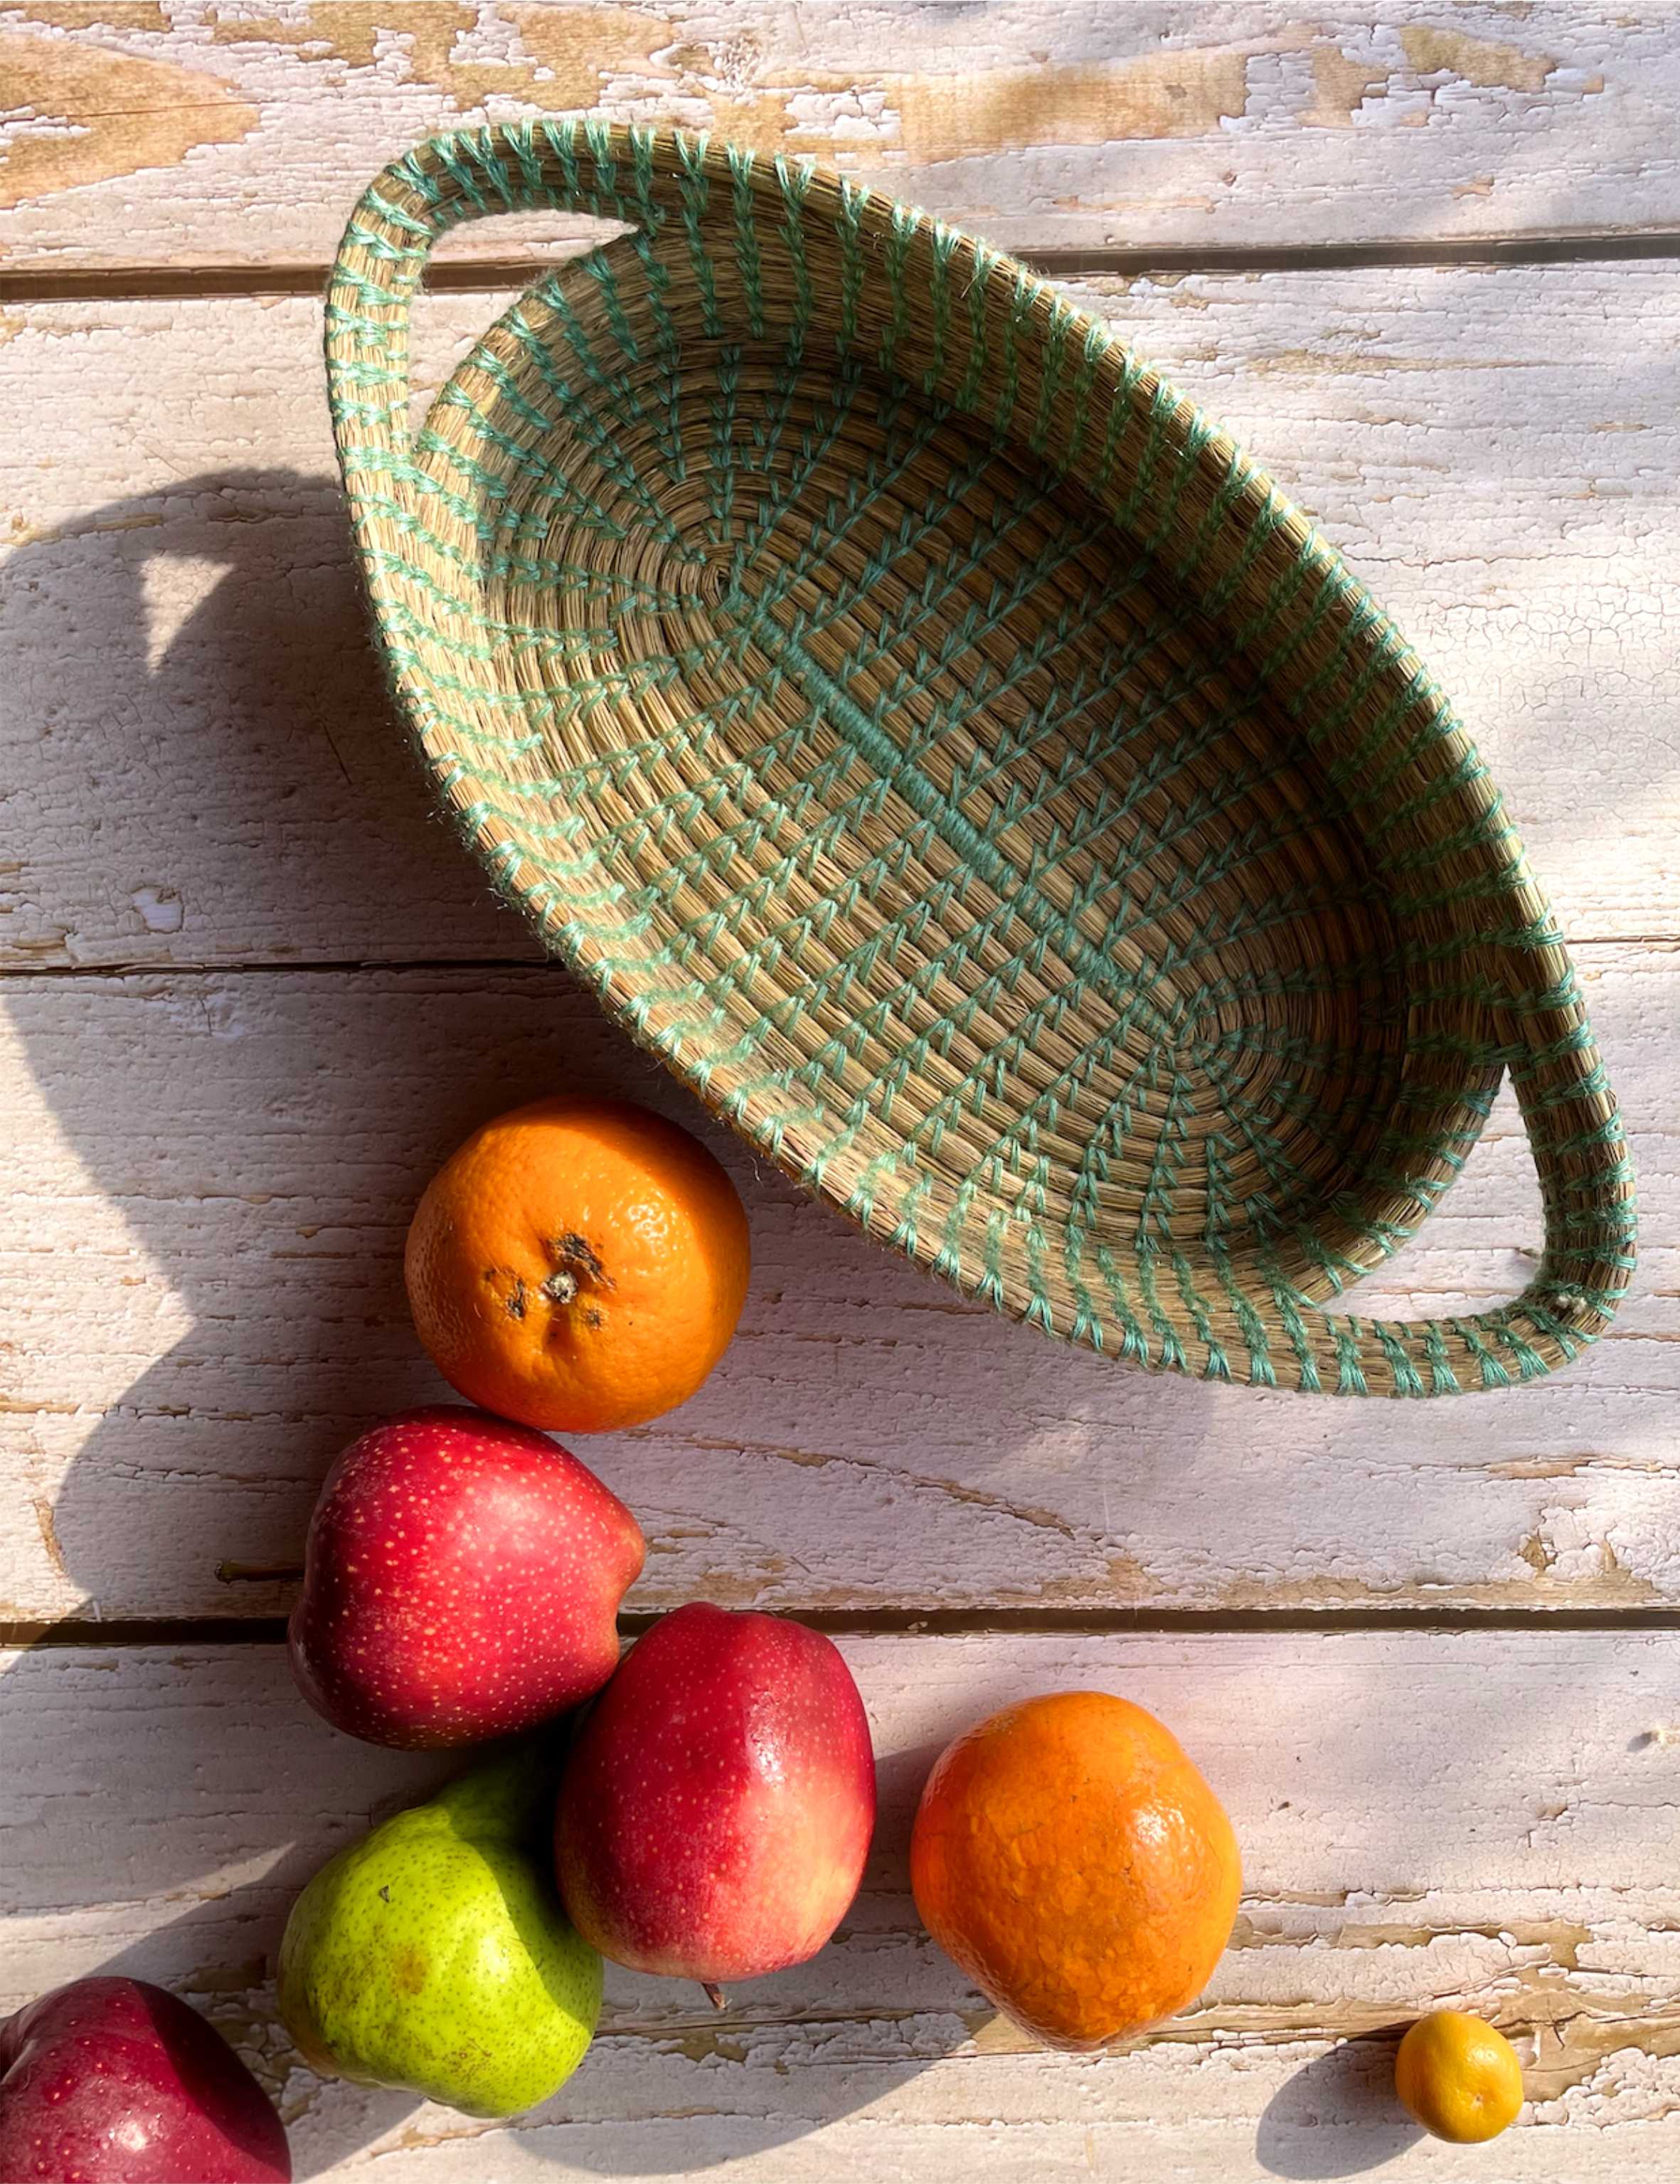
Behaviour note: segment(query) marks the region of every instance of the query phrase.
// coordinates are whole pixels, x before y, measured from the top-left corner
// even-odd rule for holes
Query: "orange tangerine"
[[[415,1329],[442,1373],[459,1392],[481,1407],[531,1426],[577,1434],[643,1424],[682,1402],[699,1387],[728,1346],[746,1296],[750,1261],[748,1222],[738,1194],[714,1156],[677,1124],[626,1103],[548,1098],[487,1122],[452,1156],[426,1190],[409,1230],[404,1272]]]
[[[1230,1936],[1240,1895],[1240,1860],[1230,1821],[1208,1785],[1163,1724],[1137,1705],[1097,1691],[1074,1691],[1035,1698],[995,1714],[950,1745],[936,1764],[923,1791],[913,1831],[910,1875],[917,1907],[931,1934],[991,2001],[1049,2046],[1093,2049],[1131,2036],[1182,2008],[1200,1992]]]

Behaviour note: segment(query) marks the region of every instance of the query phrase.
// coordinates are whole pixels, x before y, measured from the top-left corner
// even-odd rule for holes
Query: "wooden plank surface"
[[[195,302],[33,305],[0,318],[0,462],[11,547],[0,572],[0,634],[9,682],[0,710],[0,964],[33,966],[437,959],[532,953],[520,923],[497,907],[407,760],[368,649],[331,457],[313,301],[220,298]],[[1076,288],[1236,432],[1321,520],[1461,703],[1569,930],[1586,939],[1680,932],[1680,287],[1666,269],[1592,265],[1106,281]],[[433,298],[421,315],[422,379],[435,382],[506,298],[476,295]]]
[[[1640,1166],[1645,1255],[1616,1334],[1545,1387],[1449,1407],[1336,1404],[1149,1379],[1004,1326],[868,1245],[704,1125],[748,1195],[758,1267],[741,1337],[695,1402],[645,1431],[583,1444],[649,1531],[642,1613],[693,1596],[821,1613],[843,1631],[882,1753],[883,1828],[862,1897],[815,1964],[738,1993],[721,2021],[685,1991],[615,1974],[604,2035],[563,2100],[506,2130],[309,2076],[273,2022],[270,1955],[292,1893],[321,1857],[439,1770],[336,1738],[301,1707],[273,1645],[81,1643],[0,1654],[0,2003],[101,1967],[160,1976],[216,2015],[282,2100],[303,2176],[655,2177],[730,2164],[744,2182],[1234,2184],[1367,2172],[1485,2184],[1607,2184],[1680,2174],[1676,1454],[1680,1169],[1672,1100],[1680,1009],[1679,288],[1667,264],[1594,259],[1594,238],[1667,254],[1680,227],[1680,40],[1662,9],[1593,21],[1552,0],[1316,19],[1222,0],[1191,19],[1109,0],[807,1],[0,0],[0,1617],[19,1623],[274,1615],[321,1469],[366,1417],[439,1392],[406,1323],[398,1256],[416,1190],[471,1121],[556,1081],[623,1091],[697,1121],[490,898],[404,757],[366,646],[325,431],[314,291],[353,197],[384,159],[437,125],[596,107],[819,154],[1019,248],[1114,266],[1177,254],[1200,270],[1088,278],[1076,290],[1242,437],[1345,549],[1463,705],[1570,929]],[[1237,1937],[1204,2003],[1160,2038],[1099,2060],[1041,2054],[996,2020],[917,1929],[903,1867],[910,1804],[932,1752],[966,1720],[1026,1691],[1090,1683],[1128,1692],[1174,1724],[1233,1810],[1248,1881]],[[1539,1235],[1533,1173],[1506,1100],[1460,1187],[1366,1301],[1438,1311],[1519,1286]],[[1533,2098],[1516,2131],[1462,2153],[1419,2138],[1391,2103],[1392,2025],[1441,2001],[1482,2009],[1519,2039]],[[576,224],[547,217],[470,227],[445,245],[457,282],[565,243]],[[1510,1631],[1251,1630],[1257,1617],[1394,1609],[1531,1616]],[[507,298],[499,289],[423,303],[420,376],[430,386]],[[1227,1621],[1196,1636],[1115,1631],[1131,1613]],[[1502,248],[1562,263],[1448,263]],[[1303,270],[1322,251],[1394,262]]]
[[[303,1708],[276,1647],[42,1649],[0,1660],[1,1814],[37,1847],[0,1871],[10,1993],[103,1966],[164,1979],[209,2006],[280,2093],[303,2175],[381,2173],[398,2153],[404,2176],[657,2175],[751,2156],[755,2179],[1074,2176],[1199,2184],[1354,2174],[1398,2155],[1397,2174],[1533,2183],[1663,2175],[1680,2088],[1680,2019],[1672,2002],[1680,1901],[1671,1851],[1680,1797],[1672,1641],[1653,1634],[1449,1636],[844,1639],[872,1719],[884,1800],[865,1886],[837,1942],[807,1967],[737,1988],[719,2019],[693,1989],[610,1969],[604,2034],[565,2093],[507,2130],[310,2077],[284,2049],[264,1974],[292,1894],[322,1858],[447,1769],[339,1738]],[[948,1736],[1013,1697],[1074,1685],[1114,1689],[1160,1713],[1182,1738],[1232,1812],[1244,1856],[1245,1897],[1234,1942],[1202,2003],[1154,2040],[1107,2059],[1047,2056],[999,2020],[919,1929],[905,1884],[909,1819],[927,1764]],[[1388,2026],[1440,2003],[1468,2003],[1507,2026],[1531,2065],[1525,2122],[1496,2148],[1424,2148],[1391,2103]]]
[[[1680,1380],[1680,1150],[1672,1095],[1680,950],[1611,943],[1579,951],[1585,989],[1632,1126],[1649,1240],[1638,1287],[1612,1336],[1546,1385],[1448,1407],[1336,1401],[1155,1378],[995,1321],[751,1164],[554,968],[10,979],[0,1100],[10,1127],[8,1201],[0,1212],[3,1391],[0,1600],[13,1619],[275,1613],[289,1595],[272,1583],[218,1581],[220,1565],[293,1563],[318,1480],[340,1444],[373,1415],[443,1392],[416,1345],[400,1286],[401,1236],[425,1179],[477,1118],[556,1086],[627,1092],[704,1128],[743,1184],[754,1226],[754,1286],[736,1341],[702,1392],[665,1421],[579,1446],[639,1514],[653,1548],[636,1606],[671,1606],[692,1591],[783,1607],[1292,1608],[1428,1603],[1616,1608],[1680,1601],[1672,1421]],[[1510,1098],[1424,1234],[1372,1290],[1397,1312],[1453,1312],[1521,1287],[1541,1232],[1532,1167]]]
[[[1,11],[7,125],[0,188],[0,244],[13,268],[325,263],[357,193],[386,159],[430,130],[481,120],[598,109],[620,118],[711,127],[769,151],[815,153],[1017,245],[1202,248],[1506,237],[1562,227],[1635,232],[1674,227],[1680,210],[1671,125],[1680,63],[1662,7],[1598,17],[1554,0],[1431,8],[1420,0],[1309,21],[1275,0],[1223,0],[1193,16],[1132,0],[1004,0],[980,9],[903,0],[861,9],[832,0],[776,8],[759,0],[674,0],[651,6],[473,0],[13,0]],[[453,246],[464,252],[506,252],[510,234],[480,226]]]

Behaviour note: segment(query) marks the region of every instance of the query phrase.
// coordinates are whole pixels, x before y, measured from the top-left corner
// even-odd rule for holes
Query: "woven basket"
[[[1303,1390],[1421,1396],[1501,1385],[1553,1370],[1605,1329],[1632,1268],[1631,1179],[1616,1112],[1560,938],[1474,747],[1397,632],[1305,520],[1198,412],[1108,333],[1005,256],[832,174],[678,134],[550,120],[437,139],[386,170],[352,217],[331,284],[326,338],[333,419],[361,557],[394,688],[433,772],[501,886],[630,1029],[770,1159],[962,1290],[1050,1331],[1159,1368]],[[1516,1302],[1438,1322],[1362,1320],[1318,1309],[1409,1237],[1459,1171],[1506,1068],[1518,1090],[1544,1195],[1544,1261]],[[631,231],[538,281],[478,344],[411,432],[406,319],[431,243],[462,219],[531,206],[581,209]]]

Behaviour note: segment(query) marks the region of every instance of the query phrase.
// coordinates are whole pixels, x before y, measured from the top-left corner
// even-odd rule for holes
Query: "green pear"
[[[544,2101],[568,2079],[586,2052],[600,2014],[602,1960],[567,1921],[554,1885],[548,1847],[557,1769],[553,1759],[524,1750],[459,1779],[428,1802],[399,1814],[329,1861],[294,1903],[281,1947],[280,2012],[300,2053],[314,2070],[363,2083],[405,2089],[481,2118],[506,2117]]]

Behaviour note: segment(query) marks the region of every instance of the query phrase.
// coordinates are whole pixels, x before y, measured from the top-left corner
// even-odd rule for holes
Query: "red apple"
[[[876,1785],[869,1725],[857,1688],[840,1652],[827,1638],[792,1621],[693,1602],[662,1618],[633,1648],[589,1714],[566,1767],[556,1819],[556,1869],[565,1906],[577,1930],[604,1955],[627,1967],[715,1983],[771,1972],[806,1960],[826,1943],[856,1894],[875,1822]]]
[[[38,2184],[286,2184],[292,2173],[285,2131],[264,2090],[217,2031],[184,2003],[154,1984],[114,1976],[86,1978],[53,1991],[0,2025],[0,2178]]]
[[[287,1631],[292,1666],[303,1694],[334,1725],[372,1743],[411,1749],[469,1744],[526,1730],[580,1703],[609,1679],[618,1662],[618,1603],[643,1567],[646,1545],[632,1514],[579,1460],[539,1433],[462,1407],[441,1406],[398,1416],[364,1434],[342,1453],[329,1474],[309,1526],[303,1589]]]

